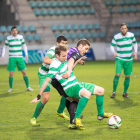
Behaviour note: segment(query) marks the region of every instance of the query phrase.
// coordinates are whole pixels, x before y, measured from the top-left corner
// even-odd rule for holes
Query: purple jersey
[[[72,54],[72,53],[76,52],[79,53],[78,49],[76,48],[69,48],[67,55],[67,62],[69,60]]]

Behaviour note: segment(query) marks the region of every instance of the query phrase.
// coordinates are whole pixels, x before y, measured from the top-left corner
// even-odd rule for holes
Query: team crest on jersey
[[[131,42],[131,39],[129,39],[129,42]]]

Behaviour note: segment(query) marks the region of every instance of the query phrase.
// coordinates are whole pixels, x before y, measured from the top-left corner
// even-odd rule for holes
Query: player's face
[[[66,45],[67,43],[67,41],[61,40],[61,42],[59,44],[57,41],[57,46],[60,44]]]
[[[66,51],[61,51],[60,54],[60,56],[56,54],[56,56],[59,61],[64,62],[67,58],[67,51],[65,52]]]
[[[87,45],[83,46],[82,43],[79,50],[81,56],[82,56],[86,53],[87,53],[89,49],[89,45],[85,44]]]
[[[16,36],[18,32],[16,28],[12,30],[11,33],[13,36]]]
[[[128,29],[126,25],[125,25],[123,26],[122,26],[120,30],[121,30],[122,35],[125,36],[127,32]]]

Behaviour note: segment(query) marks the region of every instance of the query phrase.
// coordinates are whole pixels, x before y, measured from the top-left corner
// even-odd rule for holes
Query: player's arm
[[[46,54],[46,55],[43,60],[43,63],[47,64],[51,64],[53,60],[52,58],[55,56],[55,52],[53,47],[51,48],[50,48]]]
[[[68,70],[64,75],[63,73],[62,78],[66,78],[65,79],[70,77],[70,75],[74,67],[74,65],[75,67],[78,62],[75,64],[75,63],[79,58],[80,60],[80,56],[81,57],[79,53],[75,52],[74,51],[71,55],[69,61],[68,59],[67,67],[68,65]]]
[[[9,46],[9,43],[6,37],[5,42],[5,43],[2,50],[1,61],[2,63],[4,60],[4,58],[6,47]]]
[[[28,53],[27,46],[26,46],[24,38],[22,38],[22,46],[25,53],[26,62],[28,59]]]
[[[35,103],[39,101],[41,97],[41,96],[43,93],[45,89],[49,83],[52,79],[50,77],[46,77],[45,81],[41,87],[41,88],[39,92],[39,93],[36,98],[33,99],[30,103],[36,102]]]
[[[45,81],[42,86],[39,92],[39,93],[36,98],[33,99],[30,103],[36,102],[35,103],[39,101],[41,97],[41,96],[43,93],[45,89],[49,83],[52,79],[58,72],[59,71],[58,68],[55,67],[56,64],[55,61],[53,61],[50,66],[49,71],[45,80]]]
[[[134,49],[134,55],[133,53],[134,57],[134,60],[138,59],[137,58],[137,52],[138,48],[136,38],[135,40],[135,36],[132,41]]]
[[[116,42],[115,37],[112,39],[112,41],[110,45],[110,49],[112,53],[114,58],[118,55],[117,54],[115,51]]]

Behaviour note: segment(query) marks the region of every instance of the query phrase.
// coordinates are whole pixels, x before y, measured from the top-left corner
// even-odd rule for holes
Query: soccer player
[[[40,87],[42,86],[46,78],[47,74],[49,70],[49,67],[51,63],[55,57],[55,49],[57,45],[58,46],[60,44],[67,44],[67,38],[66,40],[65,36],[61,35],[57,38],[56,46],[54,46],[50,48],[46,54],[46,55],[43,60],[43,62],[40,68],[39,67],[38,75]],[[42,95],[44,100],[40,101],[37,105],[34,113],[31,120],[30,121],[32,125],[36,125],[36,120],[40,114],[42,110],[43,109],[45,104],[48,102],[50,93],[50,89],[51,81],[44,91],[43,95]],[[57,111],[56,115],[61,117],[65,119],[65,120],[69,120],[69,118],[64,112],[65,105],[66,101],[65,97],[62,96],[61,98],[59,107]],[[67,102],[69,102],[68,100]]]
[[[112,98],[114,98],[116,94],[116,91],[121,73],[122,69],[124,69],[125,78],[124,82],[124,86],[123,97],[129,98],[127,97],[129,97],[127,93],[128,88],[129,86],[130,80],[130,76],[132,73],[133,56],[132,55],[132,44],[134,48],[134,60],[138,59],[137,58],[137,43],[134,34],[130,32],[127,32],[128,30],[126,23],[122,23],[120,27],[120,29],[121,33],[116,34],[112,40],[110,47],[112,53],[114,58],[116,58],[115,65],[115,76],[113,82],[113,91],[111,97]],[[116,45],[117,47],[117,51],[116,53],[114,49]]]
[[[62,45],[60,44],[59,46],[55,48],[55,60],[54,58],[50,66],[49,71],[47,75],[47,77],[41,88],[39,93],[37,97],[30,102],[37,102],[39,101],[42,94],[43,94],[44,90],[49,83],[55,75],[55,78],[59,81],[63,88],[67,96],[74,98],[80,99],[78,103],[77,110],[76,108],[75,121],[75,125],[80,128],[83,128],[83,124],[82,126],[80,115],[81,117],[81,113],[85,107],[90,97],[90,96],[94,94],[99,96],[104,94],[104,90],[102,87],[96,86],[97,85],[92,86],[92,91],[94,92],[90,92],[81,86],[80,85],[77,80],[72,71],[72,69],[68,68],[66,58],[67,60],[67,47],[66,45]],[[71,72],[70,77],[67,79],[62,78],[62,75],[68,71]],[[102,115],[100,116],[101,118],[104,114],[103,110],[103,104],[101,104],[100,108],[102,111]],[[44,97],[41,99],[44,100]],[[101,102],[103,102],[102,100]]]
[[[14,25],[11,29],[11,35],[8,36],[5,41],[5,45],[3,47],[2,55],[1,59],[2,63],[4,60],[5,50],[8,45],[9,47],[9,60],[8,64],[7,69],[9,72],[9,83],[10,89],[7,91],[10,92],[12,91],[13,80],[13,76],[16,68],[16,64],[18,68],[18,71],[21,71],[23,75],[23,79],[24,79],[26,85],[27,91],[32,91],[34,90],[30,87],[29,86],[28,75],[27,77],[25,64],[24,62],[22,52],[22,47],[23,47],[25,54],[26,61],[28,60],[28,56],[27,47],[24,40],[23,36],[18,34],[18,31],[16,27]]]

